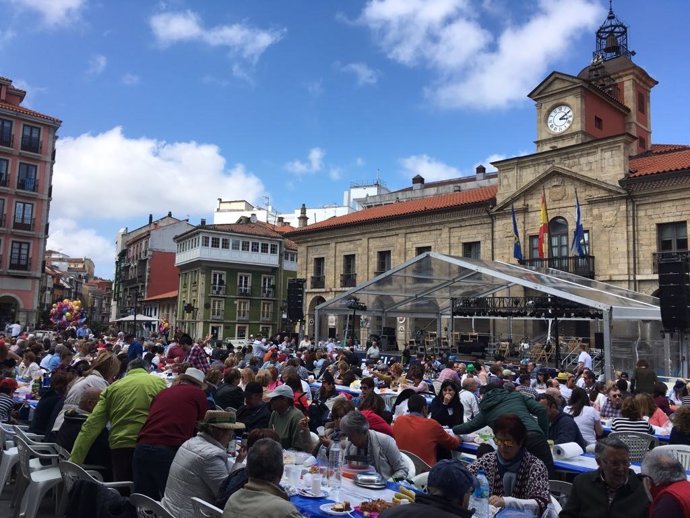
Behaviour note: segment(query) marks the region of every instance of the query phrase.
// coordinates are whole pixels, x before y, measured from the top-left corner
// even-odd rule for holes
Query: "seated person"
[[[264,438],[257,441],[248,451],[246,472],[248,480],[244,487],[235,492],[228,500],[223,512],[223,518],[229,518],[239,516],[246,518],[263,518],[268,517],[301,518],[301,515],[290,501],[288,495],[278,486],[283,474],[283,458],[281,444],[271,438]]]
[[[396,419],[393,425],[394,436],[398,448],[412,452],[432,467],[437,461],[437,448],[441,447],[450,450],[456,449],[460,443],[460,438],[445,431],[437,421],[428,418],[428,410],[426,400],[421,394],[413,394],[408,401],[408,414],[400,416]]]
[[[524,510],[541,517],[550,501],[549,479],[545,464],[526,450],[527,429],[520,418],[513,414],[503,414],[494,421],[493,427],[497,451],[488,453],[469,466],[470,471],[475,475],[482,469],[486,475],[490,488],[489,502],[493,507]]]
[[[446,380],[442,382],[439,394],[435,396],[431,403],[431,418],[435,420],[443,426],[451,427],[463,423],[464,408],[459,398],[458,386],[451,380]]]
[[[16,422],[15,407],[15,403],[13,397],[14,392],[17,388],[17,381],[13,378],[5,378],[0,381],[0,423],[13,424]]]
[[[268,427],[271,412],[270,405],[263,401],[263,388],[261,384],[255,381],[250,381],[246,386],[244,391],[245,403],[237,409],[237,421],[244,423],[248,432],[254,429]]]
[[[215,404],[222,408],[232,408],[237,410],[244,402],[244,394],[239,385],[241,378],[241,374],[239,370],[235,368],[231,368],[224,375],[223,383],[216,391],[214,398]]]
[[[381,396],[370,391],[362,400],[359,406],[359,410],[367,419],[371,429],[383,433],[392,437],[394,436],[392,427],[386,420],[384,416],[386,415],[385,402]]]
[[[671,444],[685,444],[690,445],[690,406],[680,406],[674,414],[673,425],[671,430],[669,442]]]
[[[284,449],[295,449],[305,451],[312,451],[310,431],[302,426],[308,422],[304,414],[294,407],[294,394],[292,389],[286,385],[280,385],[268,394],[272,412],[269,420],[268,427],[276,431],[280,437],[281,443]]]
[[[346,451],[346,455],[366,456],[369,460],[370,465],[374,466],[375,470],[386,479],[402,480],[408,477],[408,469],[393,438],[381,433],[369,429],[369,424],[365,416],[358,411],[351,411],[340,420],[340,430],[350,441],[349,447]]]
[[[417,518],[423,516],[432,516],[436,518],[470,518],[474,512],[468,509],[471,494],[477,485],[477,481],[460,460],[440,460],[429,472],[427,484],[427,493],[417,494],[414,503],[396,506],[386,509],[380,514],[380,518]]]
[[[614,432],[640,432],[653,435],[655,433],[653,427],[646,421],[642,417],[642,413],[637,399],[633,397],[629,397],[623,400],[621,411],[621,417],[614,418],[610,429]]]
[[[216,501],[221,486],[231,471],[228,461],[227,448],[228,444],[237,431],[244,429],[244,424],[236,422],[235,412],[209,410],[199,425],[199,433],[184,443],[178,450],[171,466],[163,498],[161,504],[177,518],[196,518],[192,506],[192,497],[198,497],[208,502]]]

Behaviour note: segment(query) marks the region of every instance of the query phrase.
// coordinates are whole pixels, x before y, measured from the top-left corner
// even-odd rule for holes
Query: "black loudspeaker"
[[[288,305],[287,312],[289,320],[294,321],[300,321],[304,319],[303,307],[305,279],[294,278],[296,279],[288,279]]]
[[[604,347],[604,336],[603,332],[595,332],[594,335],[594,340],[595,348],[598,349],[603,349]]]
[[[674,260],[660,261],[658,265],[659,279],[659,290],[660,306],[663,328],[668,331],[686,331],[690,326],[690,270],[688,260],[684,258],[675,258]]]

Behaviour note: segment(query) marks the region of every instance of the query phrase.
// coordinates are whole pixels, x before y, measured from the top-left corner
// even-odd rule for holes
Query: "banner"
[[[545,191],[543,190],[542,194],[540,212],[540,224],[538,236],[538,252],[539,258],[547,258],[548,236],[548,215],[545,195]]]
[[[514,258],[521,262],[523,259],[523,257],[519,235],[514,206],[511,205],[512,215],[512,220],[514,240],[513,251]]]

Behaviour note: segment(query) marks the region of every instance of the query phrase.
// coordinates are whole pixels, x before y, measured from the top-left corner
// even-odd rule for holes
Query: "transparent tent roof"
[[[611,320],[661,320],[658,298],[621,288],[553,269],[538,270],[507,263],[449,256],[433,252],[426,252],[316,307],[318,313],[344,314],[353,310],[353,302],[360,304],[359,312],[375,315],[429,317],[450,316],[454,299],[469,299],[511,295],[521,296],[525,289],[539,292],[540,296],[561,299],[602,312],[610,310]]]

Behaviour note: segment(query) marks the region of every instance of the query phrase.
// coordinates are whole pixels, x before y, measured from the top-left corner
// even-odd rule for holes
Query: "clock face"
[[[554,133],[562,133],[570,127],[573,121],[573,109],[566,105],[559,105],[552,110],[548,116],[547,121],[547,126],[550,131]]]

